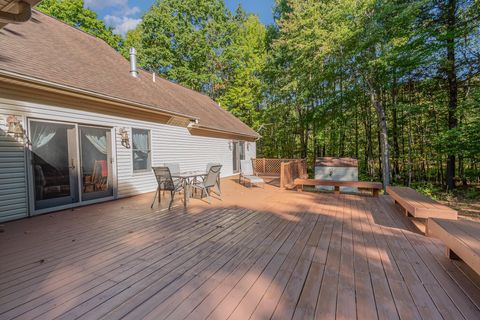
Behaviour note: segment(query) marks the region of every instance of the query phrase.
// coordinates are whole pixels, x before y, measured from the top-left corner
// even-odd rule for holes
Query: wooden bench
[[[295,187],[296,186],[298,191],[303,191],[303,185],[312,186],[333,186],[336,194],[340,194],[340,187],[353,187],[363,189],[367,189],[371,190],[374,196],[378,196],[380,190],[384,188],[381,183],[377,182],[352,181],[336,181],[330,180],[308,179],[300,179],[298,178],[294,180]]]
[[[432,217],[437,218],[452,219],[457,220],[457,211],[439,203],[432,199],[427,197],[411,188],[405,187],[399,187],[387,186],[386,191],[395,201],[398,204],[403,208],[406,215],[410,215],[417,218],[428,218]]]
[[[439,239],[444,243],[446,248],[445,253],[450,259],[461,259],[477,273],[480,274],[480,223],[472,221],[460,220],[453,220],[430,218],[427,223],[426,235]]]

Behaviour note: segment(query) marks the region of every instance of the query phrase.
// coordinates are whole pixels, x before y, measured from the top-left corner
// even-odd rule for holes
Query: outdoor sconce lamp
[[[229,150],[232,150],[233,148],[233,140],[229,140],[228,144],[229,148]]]
[[[245,147],[247,147],[247,151],[249,151],[250,147],[250,142],[247,142],[247,146]]]
[[[123,146],[128,149],[130,148],[130,144],[128,132],[125,128],[120,128],[119,133],[121,137],[121,142],[122,146]]]
[[[11,135],[16,139],[23,141],[25,137],[25,133],[22,125],[20,121],[15,116],[11,115],[9,116],[8,116],[6,120],[7,124],[7,134]]]

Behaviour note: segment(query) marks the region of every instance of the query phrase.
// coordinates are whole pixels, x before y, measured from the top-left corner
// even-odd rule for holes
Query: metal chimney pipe
[[[130,73],[133,77],[137,78],[138,77],[138,73],[136,63],[136,49],[132,47],[132,48],[129,49],[130,61]]]

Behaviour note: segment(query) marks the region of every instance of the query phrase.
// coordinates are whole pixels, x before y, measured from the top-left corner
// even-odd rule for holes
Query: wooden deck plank
[[[242,259],[236,259],[239,261],[232,260],[221,269],[212,274],[211,277],[201,277],[201,279],[194,284],[190,283],[181,290],[172,295],[165,301],[158,305],[150,312],[145,317],[145,319],[157,319],[163,316],[164,317],[175,311],[176,308],[188,298],[195,294],[195,292],[205,292],[207,288],[214,288],[215,284],[219,284],[242,263]],[[290,231],[294,226],[293,222],[281,221],[283,222],[278,229],[272,234],[259,246],[252,251],[252,255],[254,254],[257,259],[263,254],[265,256],[267,255],[274,256],[277,250],[286,239]],[[134,317],[137,315],[133,314],[128,317]]]
[[[415,319],[420,319],[420,315],[404,280],[402,273],[403,270],[401,266],[399,267],[395,258],[398,253],[395,247],[391,247],[392,241],[389,236],[384,225],[383,218],[378,207],[373,205],[377,201],[373,200],[366,205],[368,209],[372,214],[368,216],[378,247],[382,250],[381,258],[387,277],[388,283],[394,299],[394,302],[400,318]]]
[[[199,246],[194,245],[195,250],[188,250],[189,254],[181,256],[179,259],[169,259],[157,265],[148,263],[142,264],[142,270],[125,279],[124,274],[120,274],[114,278],[116,285],[94,296],[88,295],[84,301],[67,312],[62,314],[60,319],[76,319],[86,314],[95,308],[102,314],[104,309],[114,308],[123,302],[130,292],[134,294],[153,281],[167,277],[164,283],[168,283],[188,270],[196,265],[211,254],[216,258],[219,255],[213,254],[222,249],[221,243],[215,241],[215,237],[220,238],[225,238],[226,241],[231,241],[236,235],[247,235],[243,231],[257,220],[261,221],[261,217],[257,216],[251,219],[238,223],[241,225],[232,225],[226,228],[221,228],[220,231],[213,236],[209,235],[204,238]],[[236,245],[235,241],[232,245]]]
[[[327,254],[325,268],[316,308],[315,314],[315,318],[330,319],[334,319],[336,315],[337,293],[339,274],[341,255],[340,256],[341,248],[341,243],[343,224],[342,213],[343,215],[343,208],[339,206],[336,207],[332,206],[331,211],[335,219],[331,237],[329,249]],[[341,196],[334,196],[333,200],[336,200],[332,204],[337,204]]]
[[[352,226],[352,210],[347,201],[347,196],[344,196],[342,206],[344,208],[342,216],[343,224],[342,238],[340,264],[337,299],[336,319],[352,319],[357,317],[356,311],[355,290],[354,254]]]
[[[77,287],[73,286],[78,284],[77,282],[70,286],[66,285],[62,286],[60,290],[53,291],[54,296],[47,294],[42,295],[33,301],[27,304],[28,307],[37,307],[42,306],[38,310],[34,310],[34,312],[49,310],[49,312],[59,312],[62,308],[66,308],[68,304],[57,306],[48,302],[53,301],[62,296],[65,301],[73,300],[80,304],[82,298],[100,292],[118,284],[118,275],[125,277],[132,275],[136,275],[144,266],[151,267],[161,263],[166,264],[175,257],[180,255],[198,243],[202,242],[202,239],[208,239],[214,232],[218,232],[217,228],[213,227],[200,229],[204,231],[199,234],[202,236],[194,241],[176,243],[174,242],[169,246],[157,248],[155,252],[150,252],[139,259],[139,256],[122,265],[117,265],[115,269],[110,271],[106,277],[92,274],[92,278],[86,277],[91,282],[80,282],[81,286]],[[240,215],[234,223],[241,223],[241,217]],[[98,286],[100,280],[106,283],[106,288],[101,281],[102,286]],[[43,315],[48,318],[48,313]],[[22,308],[16,308],[16,310],[22,310]],[[157,258],[152,260],[148,257]],[[179,243],[183,247],[178,247]],[[51,310],[55,306],[55,311]],[[168,250],[162,253],[162,250]]]
[[[237,254],[228,256],[224,255],[217,259],[208,258],[206,262],[210,261],[211,265],[207,265],[206,272],[199,272],[191,269],[180,277],[167,285],[169,286],[157,292],[153,291],[147,297],[143,297],[136,295],[135,298],[140,303],[134,303],[129,299],[130,302],[124,303],[113,312],[106,314],[106,318],[112,318],[122,317],[126,315],[125,311],[129,311],[128,304],[139,306],[132,312],[128,314],[127,318],[134,319],[145,318],[147,314],[151,314],[164,300],[174,294],[177,296],[183,286],[189,284],[188,287],[191,291],[192,285],[191,280],[199,280],[199,273],[204,277],[212,276],[223,266],[234,261],[239,260],[239,264],[246,260],[261,256],[267,246],[271,244],[286,226],[270,215],[269,220],[260,223],[256,223],[255,226],[257,231],[249,230],[250,233]],[[183,300],[176,299],[171,301],[176,305]],[[156,310],[159,314],[159,316],[164,314],[164,310]],[[261,228],[263,232],[260,233]]]
[[[149,210],[151,194],[5,224],[5,232],[0,234],[0,248],[4,250],[0,264],[0,319],[141,319],[228,319],[262,319],[267,318],[290,319],[357,319],[435,318],[480,319],[480,278],[461,261],[452,261],[444,256],[442,242],[421,235],[388,196],[335,195],[326,193],[290,192],[267,185],[265,189],[244,187],[232,180],[223,183],[223,201],[215,200],[212,206],[193,199],[190,209],[177,208],[171,211]],[[470,229],[462,231],[466,242],[474,246],[474,233]]]
[[[407,240],[411,243],[410,252],[408,259],[416,266],[423,266],[423,272],[430,272],[434,278],[429,280],[435,286],[439,285],[444,290],[435,290],[432,288],[431,295],[435,298],[439,295],[438,301],[447,301],[442,303],[448,306],[453,302],[456,307],[451,306],[448,310],[443,309],[445,314],[454,316],[460,318],[459,314],[454,310],[458,310],[467,319],[474,319],[479,317],[478,302],[480,302],[478,298],[480,293],[478,286],[462,274],[460,275],[456,267],[439,254],[441,249],[438,245],[432,246],[434,240],[417,234],[408,233],[404,231],[398,230],[397,233],[402,232]],[[439,255],[443,259],[444,264],[438,259]],[[416,256],[412,256],[412,251],[416,251]],[[452,279],[456,279],[456,284],[452,284]],[[453,301],[448,301],[447,296]],[[432,250],[433,246],[437,250]]]
[[[118,238],[123,236],[136,237],[145,233],[150,230],[155,229],[155,225],[161,224],[168,227],[162,228],[162,236],[176,225],[182,222],[182,216],[188,219],[188,215],[183,215],[175,220],[171,217],[167,219],[157,218],[159,219],[145,219],[137,224],[133,224],[129,221],[124,229],[116,226],[110,227],[110,229],[116,229],[116,233],[111,233],[101,230],[95,235],[87,234],[84,242],[82,239],[72,238],[67,241],[68,247],[62,251],[59,246],[64,244],[61,242],[56,245],[48,244],[47,246],[52,252],[50,258],[40,254],[39,258],[44,258],[45,262],[40,269],[37,263],[30,267],[36,271],[43,268],[47,268],[50,262],[56,257],[69,258],[64,260],[64,264],[72,263],[75,259],[86,258],[80,254],[84,252],[88,254],[90,246],[100,246],[105,249],[110,249],[119,245]],[[23,268],[17,268],[12,272],[15,277],[21,277],[23,273],[32,275],[32,270],[23,270]],[[151,222],[150,226],[143,226],[147,222]],[[5,280],[8,280],[7,273],[5,273]],[[213,217],[218,212],[212,212]],[[26,256],[32,256],[27,251]],[[112,245],[113,247],[107,246]]]
[[[357,318],[364,319],[378,319],[374,293],[372,284],[372,280],[369,272],[367,252],[363,237],[361,208],[353,197],[349,197],[352,214],[353,242],[354,250],[354,267],[353,265],[355,282],[356,310]]]
[[[448,275],[442,267],[435,263],[429,264],[434,261],[430,259],[423,248],[423,241],[428,241],[425,237],[421,236],[422,241],[415,241],[421,237],[419,235],[406,232],[397,229],[393,231],[397,237],[401,239],[408,260],[412,265],[413,268],[422,280],[424,286],[431,298],[437,306],[439,311],[443,317],[452,317],[456,319],[460,319],[467,315],[466,318],[471,319],[478,317],[477,307],[472,305],[458,286],[450,286],[452,282]],[[431,313],[432,308],[425,306],[422,310],[428,309]]]
[[[84,285],[91,279],[95,279],[112,271],[119,268],[126,272],[126,261],[135,260],[141,258],[145,259],[154,252],[160,254],[156,248],[156,240],[128,257],[131,260],[125,260],[127,257],[118,252],[114,252],[115,257],[114,261],[109,261],[109,256],[101,253],[102,261],[97,258],[83,261],[82,268],[77,270],[62,267],[63,272],[56,272],[56,281],[47,286],[30,293],[28,297],[32,299],[36,297],[42,297],[44,300],[50,292],[54,291],[58,294],[65,294],[60,290],[67,290],[69,287],[74,289],[74,285],[80,283]],[[162,250],[170,249],[170,253],[174,251],[180,246],[184,245],[189,238],[180,233],[181,237],[177,238],[173,237],[172,240],[175,239],[179,242],[172,242],[172,244],[162,247]],[[211,229],[203,224],[217,223],[222,220],[204,220],[202,225],[201,223],[194,228],[179,229],[184,231],[191,232],[196,231],[201,233],[203,229],[207,232]],[[28,292],[29,286],[25,287],[23,282],[21,290],[14,292],[16,294],[24,291]],[[20,298],[9,295],[10,301]],[[45,279],[42,273],[37,279]],[[89,274],[85,275],[83,271],[88,269]],[[26,297],[22,295],[22,300],[25,301]],[[114,268],[110,270],[107,266]],[[77,272],[72,274],[72,270]],[[1,300],[3,304],[6,301]],[[226,219],[224,217],[218,219]],[[137,238],[133,238],[135,241]]]
[[[262,274],[257,280],[254,285],[255,290],[249,290],[258,295],[261,291],[262,286],[266,290],[266,284],[270,282],[267,279],[270,274],[273,280],[274,270],[278,265],[278,269],[286,256],[293,246],[297,238],[299,237],[306,226],[305,224],[295,224],[297,225],[292,225],[293,229],[290,227],[278,243],[279,245],[272,250],[274,257],[269,263]],[[193,294],[183,301],[168,317],[172,319],[184,318],[191,313],[193,309],[201,303],[215,290],[219,290],[220,285],[226,281],[227,274],[226,276],[204,286],[203,286]],[[259,296],[251,297],[247,295],[243,298],[250,303],[244,306],[240,305],[236,307],[243,314],[239,319],[249,318],[245,315],[248,311],[247,308],[249,307],[254,309],[263,294]],[[303,214],[298,216],[299,218],[303,218]],[[252,309],[249,314],[254,311]]]
[[[313,219],[316,215],[308,214],[309,221],[307,221],[307,226],[304,232],[300,236],[286,257],[286,258],[274,278],[272,282],[259,302],[251,317],[256,318],[263,318],[272,316],[285,289],[296,264],[306,244],[315,224]]]
[[[29,272],[25,276],[11,280],[10,286],[2,289],[0,301],[5,304],[6,296],[10,294],[9,299],[13,300],[17,299],[26,293],[32,293],[29,289],[32,285],[36,285],[38,281],[42,281],[47,276],[54,270],[63,270],[55,273],[57,281],[66,279],[70,282],[85,275],[80,273],[72,276],[72,270],[68,268],[73,265],[78,261],[82,261],[82,267],[81,271],[87,267],[90,272],[98,276],[98,272],[108,271],[106,264],[111,260],[116,261],[120,258],[125,259],[129,254],[128,246],[124,246],[129,242],[138,241],[145,243],[144,248],[140,251],[135,252],[135,256],[140,256],[140,254],[146,254],[151,250],[155,248],[155,244],[163,239],[168,235],[170,230],[175,230],[170,235],[172,240],[178,241],[177,246],[183,243],[179,241],[186,239],[184,232],[202,231],[202,224],[213,224],[221,221],[226,218],[221,216],[221,211],[218,216],[214,215],[211,217],[205,216],[205,219],[199,219],[186,224],[180,220],[181,226],[175,223],[165,228],[162,228],[161,234],[152,233],[145,229],[129,234],[125,234],[125,239],[114,238],[110,240],[115,243],[114,247],[104,243],[97,243],[87,255],[81,255],[79,251],[75,248],[71,248],[72,254],[67,254],[63,256],[59,255],[62,259],[61,264],[53,259],[43,263],[34,270]],[[42,295],[46,293],[45,291],[36,291],[37,294]],[[100,260],[101,264],[94,265]],[[95,258],[101,256],[101,260]],[[87,279],[83,278],[81,279],[83,282]],[[55,250],[54,246],[51,250]],[[131,258],[135,257],[130,255]]]

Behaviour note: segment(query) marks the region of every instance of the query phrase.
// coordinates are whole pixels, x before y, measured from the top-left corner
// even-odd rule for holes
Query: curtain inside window
[[[106,137],[104,133],[98,133],[92,132],[90,133],[86,133],[85,136],[88,140],[97,150],[103,154],[107,155],[107,142]]]
[[[132,134],[133,156],[133,167],[134,171],[137,170],[144,170],[148,169],[149,163],[149,151],[148,130],[139,130],[132,129]]]
[[[31,144],[32,142],[32,148],[34,151],[44,146],[50,142],[56,134],[56,127],[49,124],[37,123],[36,122],[34,127],[33,125],[32,139]]]
[[[147,152],[148,150],[148,133],[146,132],[134,132],[132,136],[133,145],[133,149],[141,150],[142,151]]]

